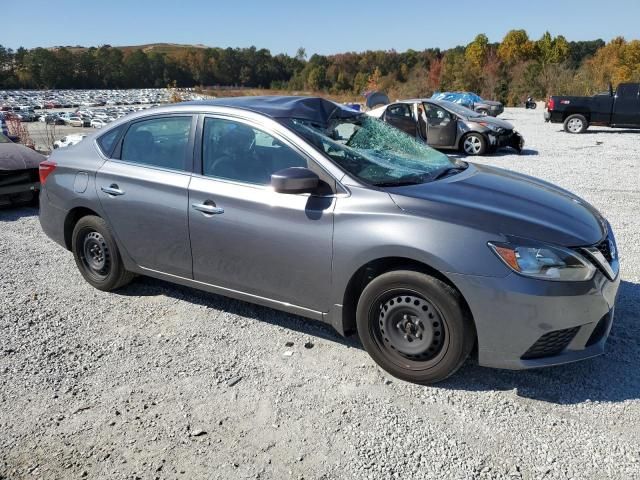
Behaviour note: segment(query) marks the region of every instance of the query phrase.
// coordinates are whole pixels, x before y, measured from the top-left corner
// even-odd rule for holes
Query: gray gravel
[[[617,133],[603,128],[577,137],[562,133],[560,126],[542,123],[541,113],[508,108],[502,117],[512,120],[527,138],[526,155],[499,154],[479,161],[535,175],[570,189],[589,200],[609,218],[617,234],[624,269],[616,317],[606,356],[577,364],[529,372],[509,372],[482,368],[469,361],[453,379],[433,387],[420,387],[390,378],[375,365],[354,339],[342,339],[324,326],[282,313],[149,279],[139,279],[119,294],[106,294],[90,288],[77,272],[71,255],[44,237],[33,208],[0,212],[0,478],[169,478],[352,479],[415,478],[640,479],[640,245],[638,132]]]

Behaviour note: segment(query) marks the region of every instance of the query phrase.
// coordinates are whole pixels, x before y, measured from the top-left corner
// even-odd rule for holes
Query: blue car
[[[504,106],[500,102],[482,99],[478,94],[470,92],[437,92],[433,94],[432,99],[439,100],[443,100],[459,104],[484,115],[488,115],[496,117],[504,112]]]

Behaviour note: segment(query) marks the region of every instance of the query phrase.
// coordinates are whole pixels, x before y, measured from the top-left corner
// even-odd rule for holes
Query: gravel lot
[[[623,269],[616,319],[605,356],[578,364],[526,372],[508,372],[482,368],[469,361],[453,379],[433,387],[420,387],[387,377],[369,358],[356,339],[342,339],[325,326],[282,313],[142,277],[116,295],[93,290],[77,273],[71,254],[49,241],[39,229],[36,209],[23,209],[0,212],[0,478],[151,478],[352,479],[415,478],[640,479],[640,368],[640,168],[637,145],[639,133],[595,129],[579,136],[564,134],[559,125],[544,124],[541,111],[508,109],[501,117],[512,121],[527,139],[525,156],[504,152],[478,161],[538,176],[572,190],[592,203],[609,218],[617,234]]]

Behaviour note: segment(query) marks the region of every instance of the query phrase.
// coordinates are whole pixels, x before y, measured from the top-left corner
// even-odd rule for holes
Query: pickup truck
[[[563,123],[565,131],[569,133],[582,133],[591,125],[628,128],[632,129],[636,128],[640,129],[640,83],[624,83],[619,85],[615,92],[609,86],[609,91],[589,97],[577,96],[551,96],[548,101],[545,113],[545,120],[555,123]]]

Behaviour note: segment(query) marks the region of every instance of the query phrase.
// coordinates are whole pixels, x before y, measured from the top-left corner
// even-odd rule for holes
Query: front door
[[[426,102],[425,101],[424,106],[427,125],[427,141],[428,145],[436,147],[455,147],[457,129],[457,118],[450,112],[438,105]]]
[[[184,277],[191,278],[192,273],[188,226],[188,186],[190,181],[193,152],[192,115],[181,115],[150,118],[134,122],[124,135],[121,147],[114,155],[119,158],[107,160],[96,174],[97,192],[103,209],[121,247],[126,251],[135,263],[142,267]]]
[[[621,84],[617,90],[615,98],[612,124],[619,126],[640,126],[640,94],[638,84]]]
[[[270,174],[288,167],[312,167],[310,160],[284,139],[270,134],[243,121],[205,116],[202,137],[202,175],[194,175],[189,188],[189,216],[193,261],[194,279],[209,284],[318,311],[328,311],[331,279],[334,196],[315,196],[307,194],[283,194],[275,192],[270,186]]]

